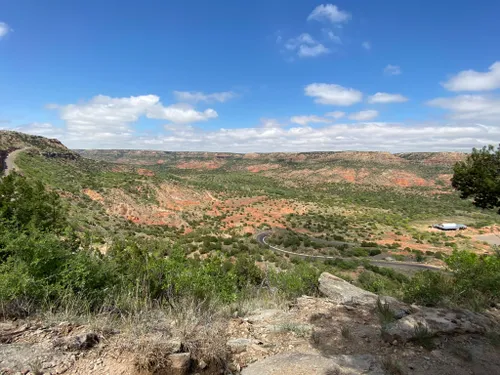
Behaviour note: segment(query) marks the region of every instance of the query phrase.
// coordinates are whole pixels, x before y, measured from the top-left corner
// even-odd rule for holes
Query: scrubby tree
[[[473,203],[476,207],[493,209],[498,208],[500,214],[500,146],[495,150],[494,146],[490,145],[481,149],[473,149],[472,153],[463,161],[457,163],[454,168],[454,174],[452,180],[452,186],[461,193],[461,198],[465,199],[469,198],[473,198]]]

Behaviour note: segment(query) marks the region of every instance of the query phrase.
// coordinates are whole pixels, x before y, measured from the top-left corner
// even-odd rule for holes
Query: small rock
[[[206,362],[204,360],[200,360],[198,363],[198,367],[203,370],[204,369],[208,366]]]
[[[229,348],[232,353],[234,354],[238,354],[243,352],[247,350],[247,347],[251,344],[251,340],[250,339],[242,338],[235,338],[237,339],[232,339],[227,342],[226,344]]]
[[[393,342],[392,340],[392,345],[395,346],[399,343],[397,342],[399,341],[395,340]]]
[[[240,365],[236,363],[231,363],[233,362],[229,363],[228,368],[230,371],[235,372],[239,372],[241,369]]]
[[[100,337],[95,333],[91,332],[82,335],[74,336],[55,342],[54,346],[58,347],[62,347],[68,350],[86,350],[92,348],[100,342]]]

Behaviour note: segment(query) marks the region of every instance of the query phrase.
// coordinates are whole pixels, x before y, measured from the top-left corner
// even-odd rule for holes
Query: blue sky
[[[431,150],[467,150],[474,146],[500,142],[500,22],[500,2],[483,0],[478,2],[394,1],[347,0],[330,3],[318,1],[145,1],[141,3],[125,0],[4,0],[0,5],[0,127],[58,138],[73,148],[147,148],[167,150],[198,150],[246,152],[334,150],[348,149],[402,151]]]

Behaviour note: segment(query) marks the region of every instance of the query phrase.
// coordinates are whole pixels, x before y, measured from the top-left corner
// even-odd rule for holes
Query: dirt
[[[147,169],[139,168],[137,171],[138,174],[142,176],[146,176],[151,177],[155,176],[155,173],[152,171]]]
[[[428,351],[413,343],[387,343],[381,337],[381,327],[377,315],[369,309],[353,306],[336,305],[324,299],[307,297],[300,297],[289,311],[271,310],[258,311],[247,317],[232,320],[229,327],[231,337],[247,338],[251,343],[246,351],[232,357],[243,368],[259,368],[259,363],[266,363],[266,369],[262,368],[260,374],[282,374],[277,369],[284,369],[291,365],[291,361],[272,363],[262,362],[266,358],[273,358],[277,355],[300,353],[315,356],[318,364],[325,358],[351,357],[353,364],[359,356],[371,358],[374,363],[393,362],[401,368],[401,374],[463,375],[472,373],[481,374],[493,373],[500,369],[500,358],[496,355],[496,350],[485,337],[474,335],[465,335],[441,337],[434,340],[437,349]],[[314,372],[311,367],[310,372],[299,372],[303,374],[324,374],[329,372]],[[468,363],[465,359],[470,355],[472,359]],[[251,370],[242,374],[255,374]],[[384,371],[380,373],[392,373]]]
[[[177,168],[182,169],[204,170],[212,170],[217,169],[221,167],[225,164],[225,162],[220,160],[212,160],[210,161],[192,161],[182,162],[176,165]]]
[[[256,173],[258,172],[271,170],[280,168],[281,166],[278,164],[262,164],[258,165],[254,165],[246,167],[246,171],[247,169],[249,172]]]
[[[214,331],[218,336],[223,335],[228,357],[224,371],[211,372],[198,368],[181,374],[211,375],[216,373],[254,375],[300,374],[304,375],[349,374],[369,373],[374,374],[462,375],[477,374],[500,374],[500,358],[492,340],[480,333],[465,333],[461,331],[431,338],[433,347],[428,350],[413,341],[401,342],[384,340],[378,315],[370,303],[339,302],[332,299],[303,296],[288,304],[276,305],[272,308],[254,308],[239,317],[225,318],[221,326],[222,331]],[[151,332],[143,330],[139,337],[131,336],[125,331],[108,328],[92,331],[100,324],[83,325],[66,322],[49,323],[39,320],[26,321],[18,320],[0,322],[0,374],[12,374],[22,370],[24,374],[34,375],[35,369],[45,374],[87,374],[152,375],[149,371],[137,372],[136,365],[141,358],[144,363],[143,347],[159,342],[178,342],[179,350],[183,350],[182,341],[168,339],[160,328],[165,324],[175,330],[175,321],[162,322],[157,328],[150,324]],[[481,314],[483,320],[487,318],[495,331],[499,328],[500,311],[493,308]],[[338,365],[351,369],[351,372],[332,372]],[[74,337],[97,337],[88,343]],[[411,306],[412,311],[419,311],[419,307]]]
[[[254,233],[259,226],[263,224],[273,227],[280,228],[284,228],[285,216],[292,213],[304,213],[306,210],[303,205],[297,203],[291,200],[281,199],[276,200],[270,199],[264,196],[257,196],[259,197],[228,199],[228,200],[214,203],[209,213],[215,216],[225,215],[226,217],[222,220],[226,225],[226,229],[239,228],[246,233]]]
[[[500,246],[500,235],[498,234],[485,234],[481,235],[477,235],[473,237],[476,241],[486,242],[491,245],[493,245]]]
[[[83,193],[88,196],[91,200],[100,202],[104,201],[104,200],[103,196],[99,193],[91,189],[83,189]]]
[[[268,177],[281,180],[291,186],[298,186],[296,182],[318,185],[319,184],[345,182],[363,185],[409,188],[412,187],[430,187],[437,188],[436,181],[429,179],[425,179],[413,173],[396,169],[381,170],[376,168],[362,168],[358,169],[339,167],[323,168],[315,170],[307,168],[296,170],[273,170],[264,174]],[[450,188],[450,182],[442,175],[439,179],[443,188]],[[441,188],[436,191],[441,191]]]

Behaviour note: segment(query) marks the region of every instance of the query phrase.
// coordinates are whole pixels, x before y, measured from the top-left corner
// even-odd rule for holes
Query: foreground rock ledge
[[[375,305],[378,297],[376,294],[370,292],[357,287],[342,279],[329,273],[325,272],[320,275],[319,282],[319,288],[320,292],[330,299],[333,303],[342,304]]]
[[[376,359],[370,355],[342,355],[329,357],[325,357],[318,354],[312,354],[293,352],[288,352],[269,357],[265,359],[252,364],[243,370],[242,375],[283,375],[287,374],[294,375],[315,375],[336,374],[349,375],[360,374],[383,375],[386,374],[381,368]]]

